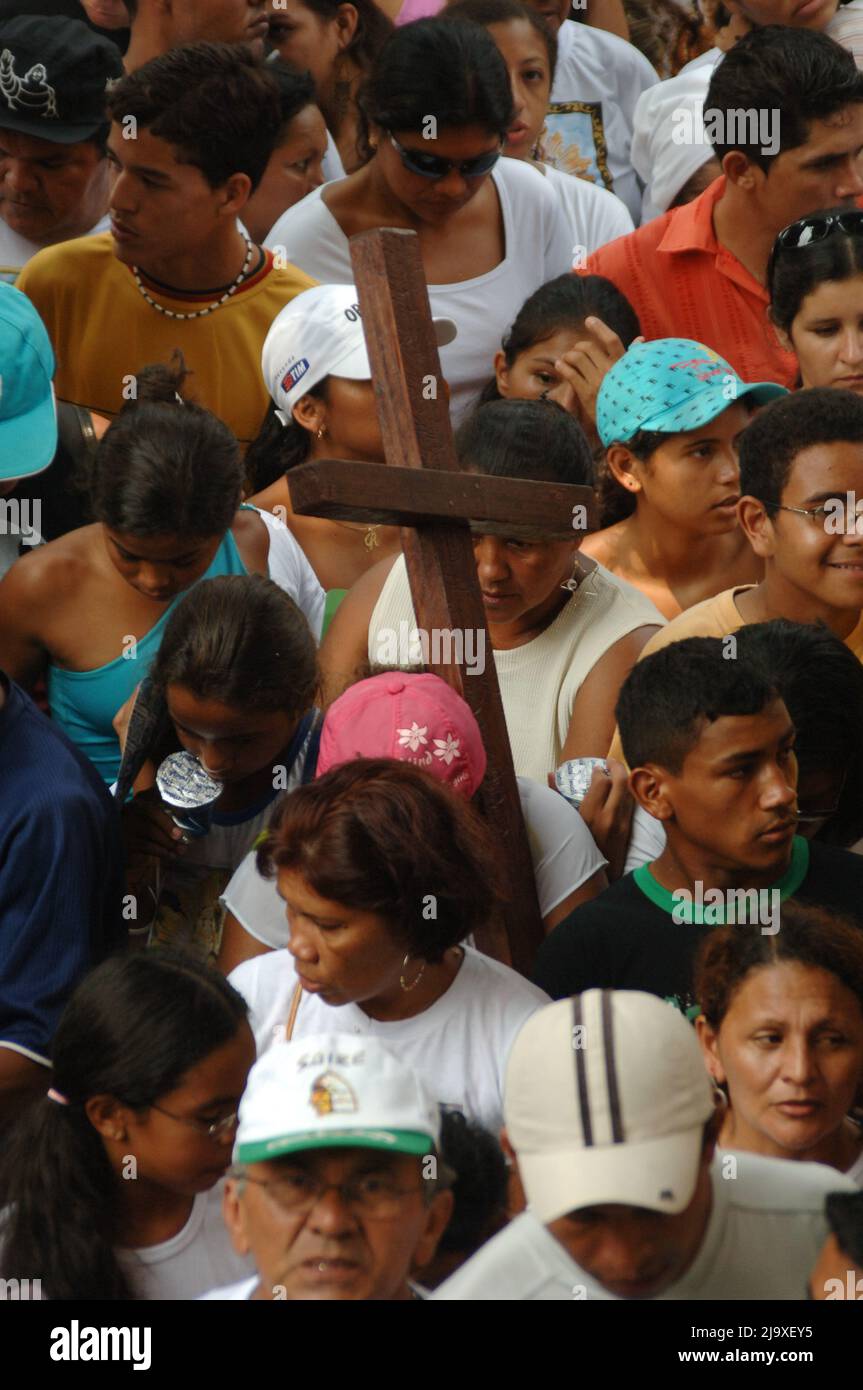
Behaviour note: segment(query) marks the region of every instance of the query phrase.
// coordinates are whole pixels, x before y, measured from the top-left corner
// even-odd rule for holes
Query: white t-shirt
[[[268,570],[270,578],[290,596],[305,615],[316,641],[320,640],[326,597],[314,570],[290,529],[274,514],[259,508],[255,508],[267,528],[269,536]]]
[[[526,1020],[549,1000],[547,995],[511,969],[466,946],[458,974],[444,994],[423,1013],[408,1019],[386,1023],[369,1018],[358,1005],[329,1006],[314,994],[303,994],[294,1026],[293,1040],[314,1034],[334,1032],[374,1036],[417,1073],[443,1107],[458,1110],[496,1135],[502,1124],[502,1100],[505,1069],[511,1045]],[[281,950],[245,961],[228,976],[231,983],[247,1000],[259,1058],[277,1038],[283,1038],[297,979],[290,951]]]
[[[659,80],[654,68],[637,48],[614,34],[567,19],[558,32],[558,57],[542,143],[544,159],[564,172],[581,176],[614,192],[625,203],[636,225],[640,218],[641,188],[630,158],[635,105],[641,93]]]
[[[824,1209],[827,1193],[856,1190],[849,1178],[821,1164],[788,1162],[745,1153],[722,1154],[737,1159],[736,1178],[723,1178],[720,1156],[715,1157],[711,1169],[713,1206],[701,1248],[684,1276],[656,1297],[656,1301],[745,1301],[805,1299],[809,1274],[828,1232]],[[561,1244],[527,1211],[497,1235],[431,1295],[432,1300],[577,1301],[621,1301],[571,1259]]]
[[[521,804],[532,855],[541,915],[546,916],[607,863],[600,853],[586,824],[576,810],[559,794],[525,778],[517,778]],[[284,902],[279,898],[275,881],[262,878],[257,872],[254,851],[249,851],[227,885],[221,900],[248,934],[264,944],[277,949],[286,946],[289,938]]]
[[[576,269],[583,265],[586,257],[611,241],[632,231],[633,222],[627,207],[618,196],[603,187],[563,172],[550,165],[544,165],[545,175],[560,202],[568,226],[572,244],[573,265]]]
[[[43,249],[43,245],[26,239],[9,227],[5,220],[0,215],[0,280],[14,284],[19,272],[30,259]],[[107,212],[98,223],[83,235],[96,235],[110,230],[110,218]]]
[[[199,1296],[200,1301],[211,1300],[221,1300],[246,1301],[250,1300],[259,1282],[258,1274],[233,1284],[214,1289]]]
[[[234,1250],[222,1218],[223,1182],[219,1181],[209,1192],[196,1195],[188,1222],[176,1235],[160,1244],[142,1249],[117,1251],[118,1260],[141,1298],[148,1300],[192,1300],[209,1290],[247,1276],[255,1268],[252,1256],[240,1256]]]
[[[492,374],[494,355],[525,300],[544,283],[572,268],[572,236],[558,200],[545,177],[524,162],[503,157],[490,175],[498,192],[503,219],[505,248],[504,260],[483,275],[452,284],[428,285],[432,315],[450,318],[457,325],[458,338],[440,350],[441,368],[451,390],[450,409],[454,422],[465,413]],[[269,249],[282,249],[289,260],[321,283],[354,283],[348,239],[324,202],[319,188],[283,213],[264,243]]]

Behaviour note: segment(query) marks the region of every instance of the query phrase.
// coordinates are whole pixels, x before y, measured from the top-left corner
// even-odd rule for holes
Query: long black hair
[[[291,415],[286,426],[276,413],[275,403],[271,401],[258,434],[247,450],[245,461],[247,486],[253,494],[262,491],[293,468],[307,461],[311,452],[313,434]],[[328,403],[328,376],[304,393],[323,402]]]
[[[43,1096],[21,1116],[0,1156],[0,1209],[3,1213],[1,1272],[3,1278],[38,1277],[49,1299],[128,1300],[136,1297],[117,1259],[116,1178],[99,1135],[85,1112],[85,1103],[95,1095],[109,1095],[140,1112],[177,1087],[191,1068],[233,1037],[247,1016],[247,1003],[213,967],[175,952],[157,950],[114,957],[104,962],[79,984],[62,1015],[53,1043],[53,1087],[70,1102],[65,1105]]]
[[[229,428],[211,412],[181,397],[188,372],[181,354],[176,352],[171,365],[153,364],[139,371],[134,381],[136,396],[125,405],[100,441],[90,473],[90,495],[93,518],[120,533],[136,536],[172,535],[205,538],[222,535],[230,528],[242,497],[243,467],[239,445]]]

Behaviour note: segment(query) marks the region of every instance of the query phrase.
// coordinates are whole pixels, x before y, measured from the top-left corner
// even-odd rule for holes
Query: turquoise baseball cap
[[[28,477],[41,472],[51,464],[57,448],[57,417],[52,381],[55,365],[54,354],[45,326],[30,300],[11,285],[0,283],[0,481]]]
[[[736,401],[749,396],[757,406],[787,393],[786,387],[770,382],[744,383],[727,361],[712,349],[696,341],[676,338],[666,338],[632,345],[606,374],[597,396],[597,431],[604,447],[616,442],[625,443],[641,430],[683,434],[710,422]]]

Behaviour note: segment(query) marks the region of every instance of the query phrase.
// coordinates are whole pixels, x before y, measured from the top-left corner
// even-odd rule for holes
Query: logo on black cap
[[[4,49],[0,57],[0,90],[10,109],[37,116],[58,118],[55,89],[47,82],[47,71],[43,63],[33,64],[22,79],[16,74],[14,55],[9,49]]]

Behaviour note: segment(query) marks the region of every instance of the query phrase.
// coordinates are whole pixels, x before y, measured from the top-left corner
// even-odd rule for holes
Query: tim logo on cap
[[[309,369],[309,363],[308,359],[298,359],[288,370],[282,380],[281,385],[281,389],[286,392],[293,388],[302,378]]]

